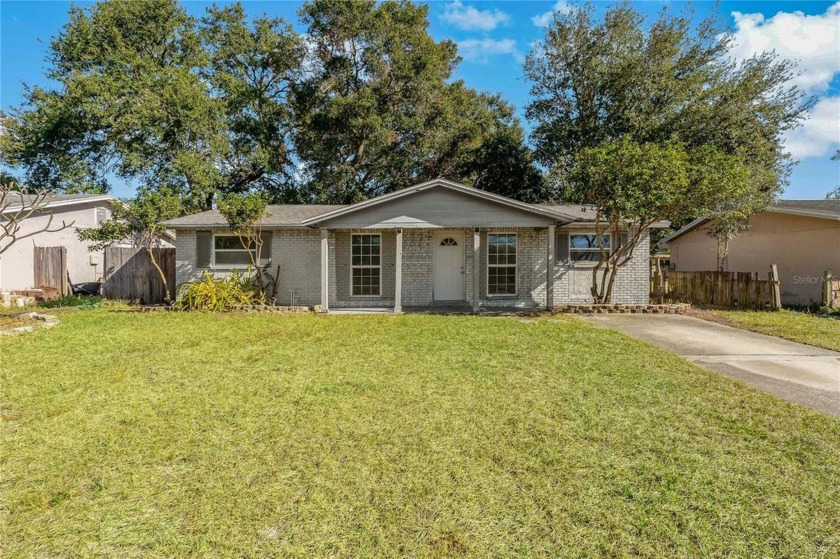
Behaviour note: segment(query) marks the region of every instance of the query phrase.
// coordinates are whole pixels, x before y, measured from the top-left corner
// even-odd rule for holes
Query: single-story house
[[[835,276],[840,274],[840,200],[782,200],[749,218],[749,227],[730,243],[724,270],[767,273],[772,264],[778,265],[782,303],[790,305],[807,305],[821,302],[823,272],[830,268]],[[670,266],[673,271],[705,271],[717,269],[717,241],[703,230],[709,218],[699,218],[664,239],[660,245],[670,248]]]
[[[277,304],[320,305],[323,310],[346,308],[385,308],[400,312],[404,307],[461,306],[465,308],[511,307],[550,308],[559,304],[592,302],[590,291],[592,268],[598,259],[593,208],[577,205],[532,205],[439,178],[351,205],[270,205],[261,225],[263,244],[260,263],[269,265],[272,275],[279,268]],[[206,270],[218,275],[246,267],[251,257],[216,209],[167,221],[166,225],[176,232],[176,284],[200,279]],[[618,303],[647,304],[649,295],[649,231],[645,231],[632,259],[618,274],[613,300]],[[616,242],[608,236],[604,245]]]
[[[77,229],[95,227],[110,218],[115,197],[104,194],[75,194],[71,195],[52,195],[34,212],[21,221],[19,235],[23,236],[33,231],[39,232],[16,242],[0,256],[0,291],[20,290],[38,287],[34,285],[34,247],[53,247],[62,246],[67,249],[67,270],[73,283],[78,283],[98,281],[103,274],[103,251],[89,252],[90,243],[78,240]],[[30,207],[36,197],[12,193],[3,208],[0,220],[7,221],[10,215]],[[42,231],[49,224],[50,229],[59,229],[63,223],[68,227],[55,231]]]

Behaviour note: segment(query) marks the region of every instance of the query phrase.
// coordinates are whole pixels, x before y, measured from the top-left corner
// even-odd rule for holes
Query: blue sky
[[[799,161],[784,198],[821,198],[840,183],[840,163],[830,161],[830,155],[840,147],[840,2],[822,2],[722,1],[717,9],[735,33],[737,42],[732,55],[743,58],[760,51],[774,49],[782,56],[799,60],[801,74],[796,82],[820,100],[804,126],[788,136],[786,145]],[[437,39],[455,40],[464,59],[457,73],[469,85],[478,89],[500,92],[514,105],[521,116],[528,101],[528,84],[522,75],[522,59],[534,41],[539,39],[553,11],[566,9],[566,1],[474,2],[448,0],[430,2],[430,32]],[[5,110],[21,102],[24,85],[47,84],[43,74],[48,43],[66,21],[69,1],[2,1],[0,5],[0,106]],[[266,13],[283,17],[302,30],[296,16],[300,2],[272,1],[243,2],[250,16]],[[647,1],[638,3],[639,10],[653,14],[666,5],[677,11],[687,6],[678,2]],[[694,10],[698,18],[708,15],[714,8],[713,2],[694,2]],[[189,12],[199,16],[210,2],[183,2]],[[115,184],[114,193],[119,196],[130,196],[132,192],[129,186]],[[595,4],[601,9],[609,4],[600,2]]]

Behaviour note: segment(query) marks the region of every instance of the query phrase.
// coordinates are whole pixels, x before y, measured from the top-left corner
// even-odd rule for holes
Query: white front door
[[[434,252],[434,260],[433,264],[434,274],[434,300],[439,301],[465,301],[464,265],[465,263],[464,232],[436,232],[433,238]]]

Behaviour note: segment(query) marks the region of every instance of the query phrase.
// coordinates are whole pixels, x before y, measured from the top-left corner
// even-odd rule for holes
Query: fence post
[[[777,265],[773,264],[770,268],[771,307],[775,310],[781,309],[780,290],[780,286]]]
[[[831,269],[826,269],[824,272],[822,290],[822,304],[828,306],[832,305],[832,273]]]

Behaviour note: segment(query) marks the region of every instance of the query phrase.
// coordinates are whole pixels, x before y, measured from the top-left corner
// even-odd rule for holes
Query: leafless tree
[[[53,214],[47,209],[53,195],[51,191],[43,190],[29,194],[14,181],[0,183],[0,256],[16,243],[24,239],[43,233],[57,232],[72,226],[74,222],[67,223],[63,220],[60,224],[55,222]],[[48,218],[45,224],[32,228],[24,227],[24,223],[28,218],[44,214]]]

